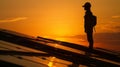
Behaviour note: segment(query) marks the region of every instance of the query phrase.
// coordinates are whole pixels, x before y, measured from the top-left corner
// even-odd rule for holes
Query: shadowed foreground
[[[29,56],[53,56],[60,59],[74,63],[72,64],[77,66],[73,66],[71,65],[67,67],[79,67],[76,65],[81,65],[81,64],[86,66],[93,67],[120,67],[120,56],[109,52],[102,51],[99,49],[97,49],[89,50],[87,47],[72,43],[65,42],[51,39],[45,38],[39,36],[36,38],[31,37],[20,33],[15,32],[2,29],[0,29],[0,40],[2,41],[11,42],[9,43],[14,43],[15,45],[19,45],[25,47],[44,52],[45,53],[36,52],[32,52],[20,51],[0,50],[0,55],[12,55]],[[57,48],[53,46],[49,46],[48,43],[51,44],[57,44],[71,48],[79,50],[85,53],[87,53],[87,56],[86,54],[82,54],[74,52],[68,50],[60,49],[62,48]],[[104,61],[107,60],[109,61]],[[0,63],[1,65],[1,61]],[[8,64],[7,62],[6,64]]]

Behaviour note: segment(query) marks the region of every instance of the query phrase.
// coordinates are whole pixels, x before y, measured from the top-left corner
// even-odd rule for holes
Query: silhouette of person
[[[93,43],[94,45],[93,36],[93,27],[94,27],[92,19],[93,15],[90,8],[91,8],[91,4],[88,2],[87,2],[83,5],[85,12],[86,10],[84,18],[84,24],[85,32],[87,35],[87,39],[89,43],[89,48],[92,49],[93,49]]]

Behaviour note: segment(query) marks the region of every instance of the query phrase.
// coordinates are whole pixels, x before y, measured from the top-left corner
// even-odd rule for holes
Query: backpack
[[[97,17],[93,15],[92,16],[92,25],[93,27],[96,26],[97,22]]]

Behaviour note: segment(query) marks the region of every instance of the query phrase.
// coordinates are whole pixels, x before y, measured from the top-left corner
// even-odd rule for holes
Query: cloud
[[[1,22],[14,22],[22,20],[26,20],[28,18],[26,17],[15,17],[17,18],[12,18],[1,20],[0,21]]]
[[[94,36],[94,41],[96,46],[97,44],[97,47],[103,47],[101,48],[111,49],[116,51],[120,51],[120,32],[116,33],[96,33]],[[99,42],[99,46],[98,44]]]
[[[120,32],[116,33],[96,33],[94,39],[95,37],[95,41],[98,42],[104,43],[112,45],[119,45],[120,43]]]
[[[117,19],[120,18],[119,14],[118,16],[116,15],[117,16],[112,16],[113,19]]]

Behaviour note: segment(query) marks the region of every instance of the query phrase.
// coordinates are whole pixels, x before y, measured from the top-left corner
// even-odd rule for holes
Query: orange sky
[[[83,18],[84,14],[84,10],[82,7],[82,6],[86,1],[90,1],[92,5],[92,12],[97,16],[98,22],[97,27],[96,25],[96,30],[95,34],[97,35],[97,41],[100,40],[100,42],[103,42],[100,39],[100,35],[99,37],[98,34],[101,35],[102,32],[103,34],[107,36],[104,36],[109,38],[107,35],[107,33],[112,33],[114,36],[115,34],[119,35],[120,29],[120,8],[119,10],[120,4],[120,0],[0,0],[0,28],[3,28],[19,32],[30,35],[35,36],[51,36],[55,35],[56,36],[69,36],[82,35],[86,34],[84,32],[84,26],[83,28],[84,22]],[[118,37],[117,39],[116,39],[113,35],[112,39],[116,40],[113,43],[117,41],[118,44],[120,42]],[[112,42],[111,39],[108,41]],[[104,42],[107,43],[108,45],[108,42]]]
[[[120,2],[119,0],[114,0],[116,1],[110,0],[73,0],[34,0],[36,1],[32,0],[1,0],[0,5],[0,24],[0,28],[5,28],[13,30],[27,34],[35,36],[40,35],[61,35],[59,36],[68,35],[75,35],[84,34],[83,21],[84,11],[82,7],[82,6],[86,1],[90,1],[92,4],[92,11],[98,18],[98,24],[96,28],[98,33],[103,32],[118,32],[119,30],[120,29],[115,27],[117,26],[118,28],[120,24],[119,21],[120,23],[119,17],[120,19],[120,9],[118,9]]]

